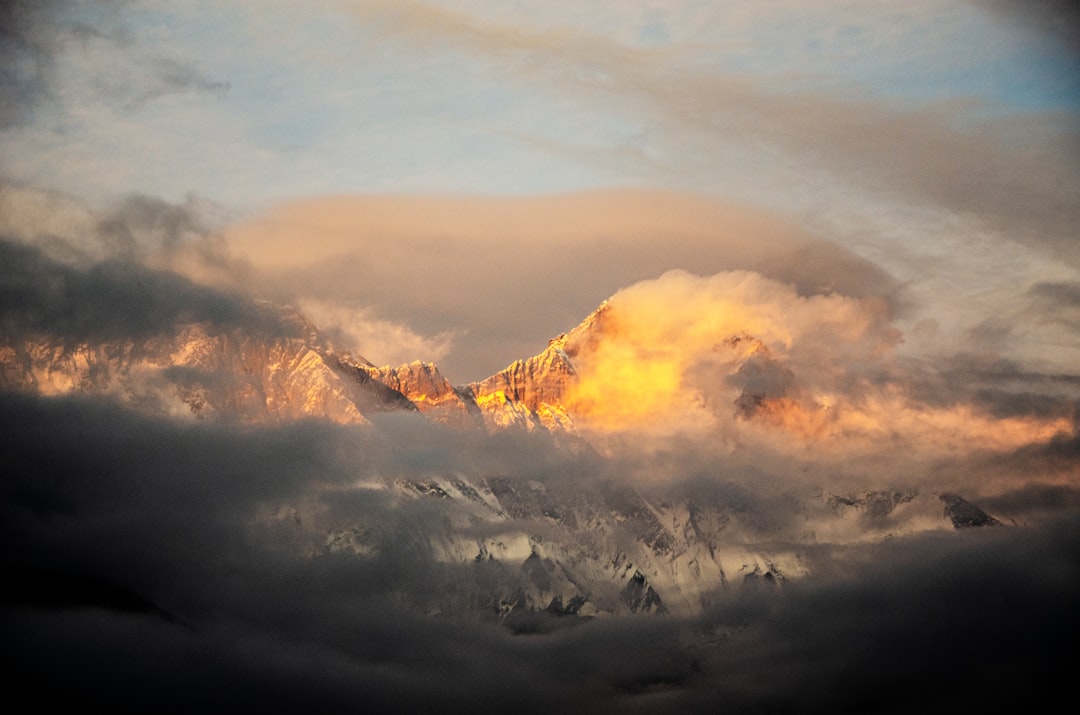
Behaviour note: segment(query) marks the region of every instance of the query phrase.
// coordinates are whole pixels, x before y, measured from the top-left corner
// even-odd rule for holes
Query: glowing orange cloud
[[[861,374],[889,375],[892,348],[899,338],[881,301],[871,298],[856,299],[837,295],[800,296],[789,286],[745,270],[702,277],[674,270],[654,280],[641,282],[613,295],[598,329],[601,334],[581,347],[574,360],[579,377],[567,398],[567,408],[581,428],[598,436],[637,434],[644,440],[678,434],[699,434],[744,444],[758,442],[789,452],[814,448],[837,456],[900,448],[910,455],[927,456],[1016,449],[1027,444],[1043,443],[1072,427],[1068,418],[993,417],[970,405],[930,406],[912,399],[898,379],[870,381]]]
[[[848,344],[868,339],[875,345],[885,339],[880,312],[872,301],[833,296],[800,297],[791,287],[746,271],[728,272],[705,278],[674,270],[655,280],[639,283],[612,296],[602,327],[603,335],[576,361],[580,378],[568,399],[571,412],[593,427],[607,431],[634,428],[696,430],[706,427],[723,411],[715,409],[717,402],[728,409],[741,390],[727,381],[748,354],[724,346],[733,335],[748,335],[783,356],[815,333],[828,332],[836,342]]]
[[[587,367],[567,399],[569,412],[585,418],[590,425],[607,430],[617,430],[627,428],[642,428],[655,424],[657,417],[672,411],[672,405],[679,402],[683,387],[683,367],[681,356],[662,347],[650,348],[633,341],[632,336],[617,333],[606,337],[589,356]]]
[[[804,295],[828,286],[847,295],[869,295],[895,286],[895,281],[879,268],[779,216],[709,196],[650,190],[610,190],[530,197],[396,196],[346,196],[312,197],[278,206],[224,231],[229,249],[253,268],[252,290],[262,295],[275,289],[290,302],[338,303],[355,312],[369,308],[368,319],[396,322],[413,334],[447,349],[438,366],[451,380],[466,382],[485,378],[516,359],[527,356],[618,290],[677,268],[708,274],[737,269],[753,270],[796,285]],[[336,328],[357,338],[352,349],[381,364],[419,344],[413,339],[386,346],[385,355],[360,341],[378,336],[341,312],[324,311],[313,319],[322,329]],[[406,361],[434,359],[426,352],[403,356]],[[438,337],[444,333],[457,338],[450,345]]]

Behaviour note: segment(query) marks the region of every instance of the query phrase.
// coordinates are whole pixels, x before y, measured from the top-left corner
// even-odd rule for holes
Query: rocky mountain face
[[[953,495],[942,496],[945,505],[914,490],[857,494],[812,494],[806,503],[780,507],[798,512],[799,531],[780,534],[748,506],[748,495],[732,482],[698,490],[684,488],[659,495],[612,481],[554,478],[538,481],[513,474],[482,474],[433,470],[425,479],[387,477],[366,486],[397,507],[372,522],[338,524],[319,533],[317,551],[367,558],[407,558],[432,564],[434,586],[411,595],[427,613],[477,609],[519,630],[543,628],[549,620],[621,613],[695,613],[731,589],[778,587],[808,571],[802,547],[856,519],[861,529],[885,533],[898,515],[914,514],[963,527],[995,523],[993,518]],[[605,303],[574,329],[551,340],[544,350],[483,380],[454,387],[431,362],[379,367],[352,353],[338,351],[296,311],[262,303],[253,308],[262,319],[253,323],[183,322],[138,338],[78,339],[0,326],[0,388],[49,395],[79,393],[107,395],[135,408],[161,414],[261,423],[316,418],[347,424],[365,424],[374,413],[392,410],[415,412],[451,428],[497,432],[511,428],[572,435],[577,427],[566,399],[579,375],[575,364],[605,339],[611,310]],[[739,393],[731,408],[746,419],[766,417],[794,379],[755,337],[739,333],[717,342],[727,380]]]
[[[572,330],[553,339],[538,355],[515,361],[489,378],[464,385],[453,386],[434,363],[417,361],[397,366],[376,366],[364,358],[338,350],[294,309],[260,303],[255,308],[262,318],[262,328],[202,321],[179,323],[170,329],[138,338],[76,340],[39,331],[20,331],[0,328],[0,387],[46,394],[81,393],[106,394],[136,407],[173,415],[218,416],[249,422],[270,422],[308,417],[325,418],[341,423],[365,423],[369,413],[397,409],[417,411],[437,422],[460,428],[482,427],[490,431],[512,427],[574,433],[575,417],[565,400],[577,380],[576,362],[604,339],[609,306],[605,303]],[[729,380],[742,389],[732,408],[747,417],[766,413],[776,394],[777,374],[782,373],[761,341],[742,333],[728,338],[717,346],[730,363]]]
[[[388,478],[364,487],[394,507],[366,521],[344,524],[320,536],[315,551],[321,554],[348,554],[361,559],[388,559],[429,564],[433,584],[410,595],[412,606],[429,613],[480,612],[517,630],[543,629],[562,619],[621,614],[695,614],[729,595],[779,588],[815,570],[815,547],[830,548],[831,535],[841,531],[869,540],[890,538],[889,531],[905,520],[920,520],[950,528],[937,497],[917,491],[872,491],[854,494],[809,493],[802,499],[774,499],[765,513],[757,506],[758,494],[734,482],[692,484],[660,491],[612,481],[553,477],[542,481],[509,474],[434,473],[422,480]]]
[[[588,616],[624,613],[691,613],[700,611],[718,593],[760,583],[776,584],[805,570],[796,553],[732,546],[745,524],[735,505],[725,499],[685,495],[676,500],[648,498],[630,487],[608,484],[586,487],[556,480],[544,483],[507,476],[480,477],[448,473],[425,481],[387,482],[369,487],[398,503],[396,518],[355,525],[327,534],[321,550],[372,558],[391,552],[395,557],[436,564],[445,579],[441,587],[415,596],[426,600],[415,605],[429,612],[452,612],[471,607],[520,628],[530,628],[537,613],[547,617]],[[410,518],[410,513],[424,513],[434,505],[444,517],[440,524]]]
[[[436,421],[458,427],[480,426],[480,413],[469,391],[455,387],[442,375],[434,363],[417,361],[395,367],[376,367],[365,361],[347,357],[341,361],[356,370],[358,375],[365,374],[374,383],[380,384],[406,398],[415,409]]]
[[[566,409],[564,398],[576,378],[573,359],[599,339],[609,307],[605,302],[574,329],[551,340],[542,352],[530,358],[516,361],[498,373],[478,382],[468,385],[466,389],[483,413],[486,424],[490,427],[500,427],[513,425],[529,427],[540,426],[549,429],[573,429],[573,419]]]
[[[370,377],[362,358],[336,354],[313,326],[294,310],[261,303],[254,307],[266,328],[217,324],[205,321],[184,324],[138,339],[75,339],[38,332],[0,332],[0,384],[6,389],[30,391],[45,395],[77,393],[106,395],[137,408],[172,415],[214,416],[246,422],[277,422],[308,417],[328,419],[340,423],[366,424],[365,413],[390,409],[416,409],[412,402],[391,387]]]
[[[994,526],[1000,526],[1001,522],[975,505],[956,494],[944,493],[939,498],[945,505],[944,513],[956,529],[964,529]]]

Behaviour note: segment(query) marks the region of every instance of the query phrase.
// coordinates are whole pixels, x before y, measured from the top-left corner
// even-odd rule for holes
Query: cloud
[[[53,50],[53,39],[45,28],[58,10],[60,2],[24,2],[14,1],[4,4],[0,12],[0,53],[5,68],[0,78],[0,130],[5,130],[28,121],[36,103],[49,86],[54,68],[51,58]]]
[[[148,268],[132,261],[114,260],[92,263],[87,266],[74,266],[51,259],[42,250],[17,243],[0,240],[0,250],[5,268],[5,278],[0,290],[0,319],[8,339],[21,339],[37,333],[72,341],[95,341],[143,339],[170,331],[183,323],[206,321],[222,325],[244,325],[275,334],[289,332],[281,321],[241,296],[202,285],[173,272]]]
[[[109,214],[102,219],[98,227],[98,234],[107,247],[109,254],[128,260],[139,258],[145,260],[147,254],[160,253],[169,258],[191,235],[203,240],[209,231],[200,224],[191,207],[173,205],[160,199],[139,195],[130,195]]]
[[[0,88],[6,98],[0,123],[4,169],[2,180],[69,192],[104,204],[134,190],[181,196],[207,186],[205,180],[194,181],[180,168],[198,152],[190,140],[198,129],[210,126],[228,134],[229,116],[219,108],[231,85],[207,72],[206,53],[177,40],[168,22],[160,26],[150,17],[164,5],[97,0],[73,6],[69,3],[4,3],[4,31],[0,47],[7,60]],[[234,133],[224,142],[236,144]]]
[[[1072,403],[1063,398],[1022,408],[1023,392],[1009,397],[986,391],[988,385],[1003,387],[1001,378],[950,385],[952,400],[921,400],[894,351],[902,338],[884,301],[873,296],[857,299],[836,294],[800,296],[793,287],[750,272],[728,272],[706,277],[674,271],[616,292],[599,319],[598,337],[574,349],[578,378],[566,402],[582,430],[621,442],[655,445],[678,434],[707,442],[718,452],[763,449],[827,461],[887,453],[902,461],[933,459],[988,450],[1005,453],[1029,444],[1042,444],[1074,429]],[[929,373],[948,383],[946,370]]]
[[[1025,369],[1021,364],[999,357],[995,352],[967,351],[950,355],[940,355],[904,364],[911,395],[920,401],[932,406],[947,406],[966,402],[975,404],[996,417],[1028,415],[1047,417],[1073,415],[1075,402],[1080,395],[1080,378],[1074,374],[1043,370]]]
[[[449,330],[462,337],[450,346],[439,366],[453,380],[463,382],[486,377],[518,358],[538,353],[549,339],[570,328],[618,289],[674,268],[706,273],[738,268],[753,269],[791,283],[804,295],[833,290],[854,296],[879,294],[898,307],[904,302],[895,280],[880,268],[767,213],[707,197],[655,191],[609,191],[533,198],[419,197],[324,197],[288,203],[239,225],[229,227],[225,235],[232,252],[269,277],[260,281],[261,291],[370,310],[378,319],[405,322],[414,333],[434,337]],[[432,358],[417,354],[407,360]]]
[[[900,544],[887,542],[865,554],[870,560],[850,574],[851,578],[810,583],[771,602],[747,602],[716,611],[713,628],[726,635],[705,671],[719,675],[710,685],[714,692],[755,696],[749,702],[766,709],[793,707],[810,712],[920,708],[943,712],[973,697],[993,697],[1062,680],[1061,640],[1044,641],[1041,633],[1075,633],[1078,623],[1069,615],[1059,623],[1060,610],[1077,587],[1075,566],[1078,546],[1075,521],[1063,521],[1037,534],[1002,533],[957,543],[936,535]],[[1030,607],[1034,603],[1044,603],[1046,610]]]
[[[738,387],[762,387],[769,381],[764,374],[739,386],[724,385],[728,377],[722,364],[744,357],[755,358],[756,340],[762,341],[762,351],[799,349],[809,315],[834,329],[828,331],[834,350],[866,331],[869,313],[865,306],[851,306],[841,297],[800,299],[793,289],[748,272],[723,273],[707,278],[673,270],[654,280],[636,284],[613,295],[602,318],[600,339],[586,346],[576,360],[579,380],[569,399],[570,410],[589,424],[614,430],[655,431],[659,425],[680,430],[690,426],[677,420],[681,416],[710,433],[718,430],[712,401],[720,401],[719,411],[730,410],[738,396]],[[810,383],[807,387],[832,392],[832,387]],[[772,384],[781,391],[770,396],[784,397],[783,385]],[[708,383],[721,382],[714,394]]]
[[[578,463],[521,434],[506,442],[461,444],[459,436],[406,415],[395,416],[374,432],[311,422],[256,429],[166,421],[84,398],[48,399],[0,394],[6,454],[0,558],[11,581],[0,603],[13,693],[34,695],[40,702],[183,711],[230,702],[275,711],[320,703],[339,708],[481,710],[511,706],[525,713],[564,710],[714,712],[719,707],[831,711],[912,703],[934,711],[977,696],[1054,691],[1068,676],[1064,649],[1075,640],[1080,534],[1069,509],[1033,528],[925,535],[868,545],[804,546],[812,576],[778,590],[734,592],[698,617],[603,618],[519,635],[480,617],[426,613],[413,606],[477,575],[473,564],[439,564],[415,535],[445,513],[425,500],[405,501],[357,485],[380,474],[415,479],[438,469],[511,469],[511,479],[543,478],[549,487],[591,488],[592,457]],[[321,550],[326,531],[367,518],[388,525],[387,551],[365,557]],[[784,517],[782,498],[770,502],[752,480],[740,485],[704,480],[696,486],[756,514],[765,535]],[[1062,494],[1021,491],[1001,499],[1034,513]],[[546,456],[540,465],[522,456],[531,452]]]
[[[974,0],[978,5],[1000,15],[1005,21],[1021,23],[1048,37],[1062,43],[1075,59],[1080,59],[1080,17],[1074,4],[1065,0],[1037,0],[1033,2],[1017,2],[1013,0]]]
[[[1074,262],[1078,257],[1070,226],[1075,225],[1077,150],[1076,124],[1069,115],[1034,111],[1022,117],[986,117],[992,107],[972,97],[918,104],[894,102],[854,86],[844,93],[812,91],[793,80],[672,66],[670,51],[629,47],[601,36],[567,28],[527,29],[415,3],[366,2],[347,5],[359,23],[377,27],[387,36],[421,53],[459,52],[489,61],[489,69],[514,84],[570,97],[591,107],[601,98],[611,107],[648,119],[660,136],[659,148],[671,151],[671,164],[683,174],[701,178],[721,175],[715,160],[730,144],[758,142],[867,194],[893,197],[970,218],[1013,240],[1042,244]]]
[[[408,325],[376,317],[370,307],[351,307],[347,304],[300,297],[297,306],[301,313],[314,324],[338,346],[343,349],[362,351],[365,358],[380,366],[397,366],[417,360],[428,362],[439,362],[451,351],[455,336],[449,330],[430,337],[415,333]]]
[[[237,286],[243,283],[247,268],[229,253],[221,228],[221,207],[208,200],[192,195],[177,203],[138,193],[131,193],[101,208],[92,208],[77,197],[0,181],[0,236],[42,250],[49,258],[65,264],[84,268],[96,262],[117,260],[180,273],[202,282]]]
[[[228,83],[208,78],[190,64],[155,50],[141,46],[122,11],[123,2],[95,2],[78,13],[58,2],[13,2],[5,4],[0,47],[9,61],[0,88],[6,98],[4,115],[0,117],[0,128],[9,129],[41,116],[38,111],[44,103],[70,110],[65,96],[73,87],[58,70],[68,70],[74,60],[77,71],[89,67],[101,70],[90,76],[89,87],[102,98],[130,110],[168,94],[196,91],[220,94],[228,91]]]
[[[8,239],[35,246],[48,252],[51,257],[58,260],[86,263],[101,258],[100,247],[94,245],[95,224],[99,218],[87,206],[75,198],[52,192],[32,189],[0,181],[0,234]]]
[[[1080,333],[1077,329],[1077,320],[1080,316],[1080,281],[1066,281],[1054,282],[1047,281],[1037,283],[1029,288],[1025,296],[1029,303],[1022,315],[1034,324],[1045,327],[1055,332],[1059,344],[1073,348],[1080,347]]]

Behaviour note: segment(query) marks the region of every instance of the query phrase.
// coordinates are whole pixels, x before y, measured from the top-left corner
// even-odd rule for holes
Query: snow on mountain
[[[819,544],[888,538],[905,521],[936,529],[997,523],[993,518],[953,494],[935,497],[912,489],[839,495],[819,491],[774,501],[768,518],[748,506],[757,498],[727,480],[707,489],[648,492],[610,478],[579,480],[432,468],[418,476],[382,475],[355,488],[379,493],[395,507],[375,518],[320,526],[320,552],[350,554],[356,558],[410,558],[433,564],[432,585],[406,595],[427,613],[479,611],[520,630],[546,627],[545,620],[625,613],[698,613],[721,594],[748,588],[779,588],[813,568],[806,555]],[[542,351],[476,383],[454,387],[431,362],[378,367],[361,357],[337,350],[296,311],[260,302],[261,327],[208,321],[187,322],[141,338],[72,340],[40,330],[0,332],[0,383],[4,388],[46,394],[85,393],[106,395],[134,408],[158,413],[261,423],[313,418],[364,426],[377,412],[413,412],[450,429],[497,433],[510,429],[576,438],[580,416],[574,414],[578,369],[613,332],[610,304],[605,303],[572,330],[551,340]],[[737,333],[717,337],[706,378],[721,385],[730,413],[740,420],[767,420],[797,388],[796,377],[754,335]]]
[[[597,486],[524,480],[511,476],[445,475],[422,481],[388,482],[369,486],[407,504],[397,519],[379,518],[378,523],[354,524],[326,535],[324,550],[352,553],[359,558],[375,558],[385,551],[467,569],[468,578],[451,578],[439,589],[416,596],[428,600],[414,605],[432,613],[477,608],[503,621],[513,614],[545,612],[579,616],[626,613],[698,613],[717,594],[763,578],[772,581],[800,575],[805,569],[796,553],[730,545],[739,539],[738,517],[729,504],[689,499],[675,502],[649,500],[627,486],[607,484]],[[411,520],[408,502],[437,506],[444,518],[440,522]]]
[[[925,529],[950,530],[955,508],[942,509],[937,497],[914,490],[849,494],[812,493],[805,499],[774,500],[766,514],[751,506],[761,496],[731,481],[706,488],[679,488],[658,492],[608,480],[587,481],[555,478],[540,481],[513,474],[432,473],[421,479],[388,478],[364,486],[394,506],[366,520],[340,525],[324,534],[318,553],[345,553],[364,560],[385,558],[432,564],[431,583],[409,596],[413,606],[427,613],[479,612],[517,629],[540,627],[534,619],[629,614],[696,614],[725,597],[754,589],[779,588],[814,571],[823,552],[849,543],[888,540],[905,520],[923,520]]]
[[[214,416],[246,422],[277,422],[308,417],[324,418],[338,423],[361,424],[368,422],[364,413],[387,409],[413,409],[412,403],[395,391],[356,369],[362,359],[336,355],[317,330],[295,311],[260,302],[255,309],[270,328],[218,324],[208,321],[180,324],[170,330],[140,338],[74,340],[40,331],[0,334],[0,376],[4,387],[45,394],[86,393],[107,395],[133,407],[159,413],[201,417]]]

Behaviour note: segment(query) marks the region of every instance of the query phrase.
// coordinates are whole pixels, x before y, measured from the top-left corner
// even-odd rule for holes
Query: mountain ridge
[[[741,589],[780,587],[814,568],[806,553],[824,539],[856,529],[858,539],[885,538],[905,518],[942,530],[999,523],[962,500],[915,491],[868,491],[859,496],[811,491],[768,502],[784,516],[754,513],[751,493],[729,481],[703,489],[651,493],[609,475],[582,483],[559,476],[430,466],[415,476],[377,475],[354,489],[375,494],[393,507],[387,513],[329,525],[308,536],[321,542],[313,554],[342,554],[361,559],[404,557],[430,563],[440,587],[415,594],[416,606],[429,613],[479,610],[520,632],[549,627],[548,618],[573,620],[597,615],[700,613],[721,594]],[[315,418],[350,425],[370,425],[375,414],[405,412],[454,430],[477,430],[492,436],[512,430],[557,436],[576,435],[589,416],[574,412],[580,369],[621,329],[615,309],[606,301],[574,328],[550,340],[537,355],[517,360],[488,378],[456,387],[430,361],[378,367],[362,356],[339,350],[296,310],[266,302],[254,303],[260,327],[211,320],[175,321],[145,336],[98,340],[51,335],[37,327],[21,330],[11,320],[0,326],[0,388],[39,395],[102,394],[136,410],[169,416],[268,424]],[[795,388],[795,377],[757,337],[742,332],[717,336],[706,372],[739,420],[766,418]],[[317,507],[299,505],[286,512],[303,529],[300,511]],[[800,524],[798,530],[777,532],[773,523]]]

